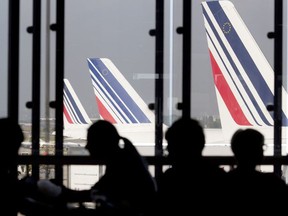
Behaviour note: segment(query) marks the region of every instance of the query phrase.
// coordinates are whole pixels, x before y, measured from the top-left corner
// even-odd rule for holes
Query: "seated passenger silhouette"
[[[272,173],[265,173],[257,170],[257,166],[261,164],[264,156],[264,138],[263,134],[256,130],[252,129],[244,129],[246,130],[238,129],[233,135],[231,141],[231,148],[237,162],[237,167],[234,169],[228,172],[229,192],[228,206],[229,206],[238,213],[243,213],[252,212],[260,214],[266,214],[271,213],[275,214],[284,212],[288,199],[287,197],[288,191],[286,183],[278,176]]]
[[[37,190],[36,181],[34,181],[32,177],[28,175],[20,179],[18,177],[18,168],[17,170],[18,163],[19,151],[22,143],[24,139],[24,135],[21,126],[15,121],[8,117],[6,118],[0,118],[0,135],[2,143],[1,148],[4,155],[0,159],[0,183],[4,189],[1,192],[2,198],[1,205],[0,203],[2,214],[4,215],[11,216],[24,215],[44,215],[43,210],[40,205],[35,205],[27,199],[37,194]],[[47,211],[51,208],[46,208]]]
[[[148,169],[147,165],[132,143],[127,139],[120,136],[114,126],[110,122],[103,120],[98,120],[89,127],[87,135],[87,143],[86,148],[89,152],[92,158],[102,161],[105,165],[105,173],[91,189],[79,191],[72,190],[63,187],[61,198],[68,201],[95,201],[97,205],[96,210],[98,215],[105,214],[114,215],[114,213],[118,215],[135,215],[147,213],[146,211],[151,211],[152,206],[156,193],[156,184]],[[120,141],[122,140],[124,142],[122,147]]]
[[[19,182],[18,177],[17,167],[18,159],[18,152],[24,137],[21,127],[18,123],[9,118],[0,118],[0,134],[2,145],[1,143],[1,148],[3,156],[0,159],[0,179],[1,185],[3,189],[1,193],[2,198],[1,205],[1,210],[3,214],[16,216],[19,211],[23,191]]]
[[[103,120],[99,120],[90,127],[88,131],[87,144],[86,148],[87,148],[93,158],[100,159],[106,164],[106,170],[104,176],[92,187],[94,194],[97,193],[105,195],[108,201],[112,205],[117,209],[122,209],[137,213],[144,213],[149,206],[156,192],[156,188],[154,180],[148,170],[147,164],[146,164],[141,156],[131,142],[127,138],[120,137],[115,127],[110,123]],[[124,146],[120,148],[119,143],[121,139],[124,141]]]
[[[200,215],[205,215],[209,213],[217,214],[223,207],[223,202],[224,191],[226,172],[222,169],[204,159],[202,154],[205,144],[205,137],[203,129],[199,122],[190,118],[180,118],[171,125],[166,132],[165,137],[167,141],[168,158],[170,159],[171,165],[163,174],[158,183],[158,195],[159,207],[157,211],[166,215],[175,215],[179,214],[191,215],[194,213]]]

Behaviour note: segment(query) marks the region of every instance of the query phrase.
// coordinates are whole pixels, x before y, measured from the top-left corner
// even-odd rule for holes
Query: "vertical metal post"
[[[19,106],[19,0],[15,0],[13,1],[9,1],[9,12],[8,17],[9,15],[8,50],[8,115],[13,121],[18,122],[19,118],[19,112],[18,114]],[[17,216],[17,209],[10,209],[10,212],[6,214]],[[14,168],[13,178],[18,179],[17,167],[16,165]],[[7,145],[10,143],[5,143],[3,144]]]
[[[283,55],[282,51],[283,39],[283,0],[275,0],[274,25],[274,32],[275,30],[274,37],[275,37],[274,44],[274,61],[275,81],[274,86],[275,90],[274,103],[274,157],[278,157],[282,155],[281,150],[282,142],[281,144],[282,132],[281,133],[282,125],[282,80],[282,69]],[[281,164],[274,164],[274,173],[278,175],[278,176],[282,176],[281,168]]]
[[[40,143],[39,145],[40,137],[40,96],[41,84],[40,86],[41,81],[40,77],[41,65],[41,1],[35,0],[33,2],[33,39],[32,70],[32,125],[32,155],[39,155]],[[34,178],[39,179],[39,164],[32,164],[32,174]]]
[[[20,12],[19,0],[9,1],[9,30],[8,35],[9,33],[8,40],[8,117],[12,118],[17,123],[19,119],[19,112],[18,114],[19,106],[19,10]]]
[[[182,64],[183,72],[182,70],[183,75],[183,79],[182,84],[183,82],[182,91],[182,101],[183,99],[182,116],[184,118],[190,118],[191,112],[191,5],[192,1],[190,0],[183,0],[183,45],[182,49],[183,57],[183,66]]]
[[[55,152],[55,157],[63,156],[63,94],[64,80],[63,82],[64,76],[64,28],[65,0],[58,0],[56,6],[56,23],[57,21],[56,28],[56,123]],[[57,164],[55,167],[55,177],[58,181],[62,183],[63,177],[63,169],[62,165]]]
[[[162,129],[163,121],[163,88],[164,54],[164,0],[156,0],[156,38],[155,67],[156,78],[155,83],[155,117],[156,115],[155,123],[155,156],[163,156],[162,138],[163,140],[163,127]],[[162,172],[162,165],[157,164],[159,165],[155,165],[155,178],[157,182],[159,177]]]

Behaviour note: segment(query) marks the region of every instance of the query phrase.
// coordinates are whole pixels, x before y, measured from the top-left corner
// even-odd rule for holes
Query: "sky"
[[[87,112],[90,118],[97,118],[98,114],[87,64],[87,57],[103,57],[110,58],[147,104],[154,102],[154,79],[150,78],[155,72],[155,37],[149,36],[149,31],[155,28],[155,0],[70,0],[65,2],[65,58],[64,75],[70,82]],[[192,0],[192,51],[191,68],[192,78],[191,82],[192,94],[191,115],[197,117],[205,115],[219,116],[212,76],[202,13],[200,4],[202,0]],[[182,87],[182,35],[175,33],[175,29],[182,26],[182,1],[165,0],[165,32],[164,73],[173,80],[172,85],[169,78],[164,81],[164,114],[182,115],[180,111],[175,108],[177,102],[181,102]],[[267,38],[267,33],[274,30],[274,0],[231,0],[273,68],[273,51],[274,41]],[[31,100],[32,96],[31,82],[32,78],[32,35],[26,32],[26,28],[32,25],[32,1],[22,0],[20,12],[20,102],[19,107],[21,120],[31,119],[31,111],[25,107],[26,102]],[[46,14],[46,1],[42,1],[42,43],[41,48],[42,52],[41,61],[41,117],[45,117],[45,109],[46,53],[50,50],[50,101],[55,100],[55,32],[50,32],[50,47],[46,50],[46,41],[47,33],[45,28]],[[7,101],[7,67],[8,19],[7,15],[8,7],[8,0],[2,0],[0,4],[0,25],[2,30],[0,34],[0,69],[4,79],[0,79],[0,100]],[[55,2],[51,0],[51,23],[55,23]],[[0,116],[7,116],[7,104],[3,102],[0,106]],[[51,118],[54,110],[50,110]],[[172,105],[172,109],[167,109]]]

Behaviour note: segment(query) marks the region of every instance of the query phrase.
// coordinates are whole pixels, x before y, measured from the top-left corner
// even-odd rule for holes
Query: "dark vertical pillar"
[[[8,108],[8,117],[12,118],[14,122],[18,122],[19,118],[19,112],[18,114],[19,108],[19,0],[15,0],[13,1],[9,1],[9,12],[8,17],[9,15],[8,44]],[[17,210],[12,208],[9,212],[5,214],[17,216]],[[16,180],[18,177],[17,166],[15,166],[13,175]],[[5,152],[2,156],[4,157]],[[5,143],[6,145],[9,143]]]
[[[40,86],[41,81],[40,77],[41,71],[41,1],[37,0],[33,0],[33,25],[32,29],[33,35],[33,46],[32,51],[33,49],[32,60],[32,155],[39,155],[39,151],[40,143],[39,145],[40,137],[40,98],[41,84]],[[32,174],[34,178],[39,179],[39,164],[32,164]]]
[[[155,117],[156,115],[155,124],[155,156],[163,156],[163,148],[162,144],[163,134],[163,127],[162,129],[163,121],[163,88],[164,54],[164,0],[156,0],[156,37],[155,68],[156,77],[155,84]],[[155,165],[155,176],[157,182],[159,176],[162,172],[162,165]]]
[[[182,107],[182,117],[186,118],[190,118],[191,112],[191,5],[192,1],[190,0],[183,0],[183,45],[182,49],[183,57],[183,66],[182,64],[183,69],[182,74],[183,72],[183,79],[182,84],[183,82],[182,91],[182,98],[183,102]]]
[[[56,4],[56,31],[56,123],[55,152],[55,157],[63,156],[63,92],[64,80],[63,82],[64,76],[64,28],[65,0],[58,0]],[[57,165],[56,163],[55,168],[55,176],[58,181],[62,183],[63,177],[63,169],[62,165]]]
[[[283,54],[282,50],[283,40],[283,0],[275,0],[275,7],[274,17],[275,15],[274,24],[275,37],[274,44],[274,62],[275,80],[274,87],[275,85],[274,108],[274,156],[281,156],[281,145],[282,145],[281,141],[282,135],[281,131],[282,125],[282,82],[282,72]],[[274,164],[274,173],[280,176],[282,175],[281,168],[281,164]]]
[[[9,15],[8,50],[8,117],[12,118],[17,123],[19,119],[19,112],[18,114],[19,106],[19,9],[19,0],[9,1]]]

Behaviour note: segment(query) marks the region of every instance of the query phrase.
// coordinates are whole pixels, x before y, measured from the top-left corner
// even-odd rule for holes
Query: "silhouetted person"
[[[217,166],[210,163],[203,158],[202,154],[205,144],[205,137],[203,129],[199,122],[193,119],[188,118],[180,118],[171,125],[166,132],[165,137],[167,141],[168,158],[170,159],[171,165],[163,174],[158,184],[159,192],[158,190],[159,198],[158,196],[159,205],[158,212],[164,215],[179,215],[176,213],[190,215],[194,214],[203,215],[210,213],[217,214],[223,207],[222,194],[224,197],[224,191],[226,172]]]
[[[115,127],[107,121],[99,120],[89,128],[87,138],[87,148],[93,158],[99,159],[103,160],[106,166],[106,170],[104,175],[93,187],[94,192],[101,194],[106,195],[108,201],[117,208],[126,208],[130,211],[138,213],[145,212],[145,209],[150,205],[149,203],[155,195],[156,189],[154,181],[148,170],[148,168],[142,158],[133,145],[128,139],[120,137]],[[119,146],[121,138],[124,142],[123,148]]]
[[[274,216],[278,213],[286,212],[286,210],[288,191],[286,183],[279,177],[273,173],[265,173],[257,170],[257,166],[261,164],[264,156],[264,136],[259,131],[252,129],[244,129],[246,130],[238,129],[233,135],[231,141],[231,148],[237,162],[237,167],[228,173],[229,187],[229,196],[228,203],[232,210],[239,214],[248,212],[252,213],[263,214],[273,213]]]
[[[0,202],[2,214],[16,216],[19,210],[22,199],[23,198],[22,193],[22,189],[20,186],[18,179],[17,162],[18,164],[18,152],[22,142],[24,138],[22,130],[18,123],[9,118],[1,118],[0,121],[1,150],[3,154],[0,158],[0,183],[2,187],[1,193],[2,201]]]
[[[105,165],[105,173],[99,180],[90,190],[76,191],[65,188],[63,190],[62,198],[72,201],[77,200],[90,201],[88,200],[96,201],[97,206],[96,208],[98,215],[105,214],[114,215],[114,213],[118,215],[135,215],[141,213],[146,213],[146,211],[150,211],[156,194],[156,185],[153,178],[150,173],[146,164],[141,156],[131,142],[127,139],[120,136],[114,126],[110,122],[103,120],[98,120],[89,127],[87,135],[87,143],[86,148],[89,152],[92,158],[102,161]],[[123,144],[119,143],[122,139]]]

